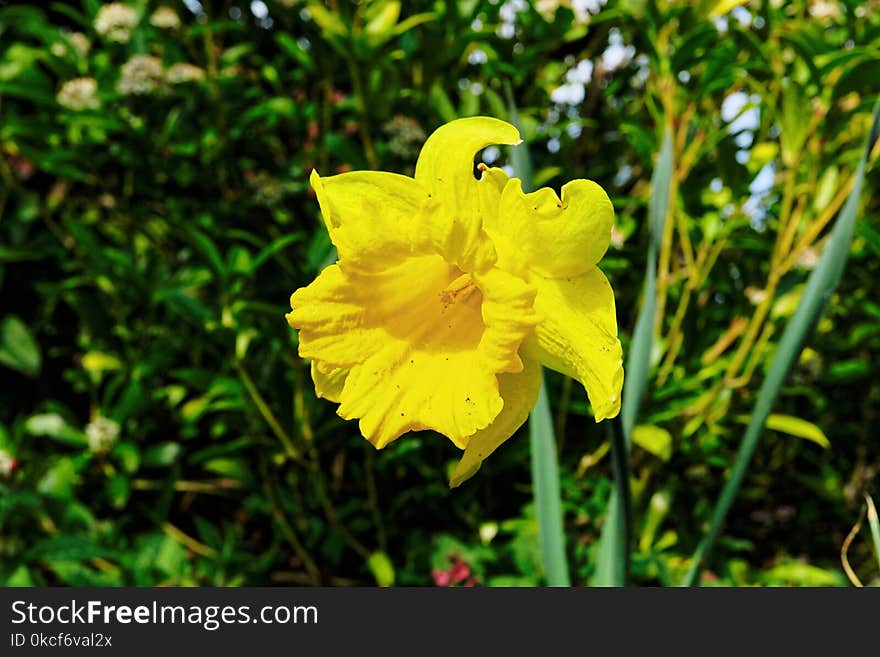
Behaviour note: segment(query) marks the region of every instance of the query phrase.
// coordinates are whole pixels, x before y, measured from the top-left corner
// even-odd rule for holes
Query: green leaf
[[[122,365],[121,361],[115,356],[98,351],[91,351],[83,355],[81,362],[84,369],[94,376],[94,380],[100,380],[101,375],[105,372],[114,371],[120,369]]]
[[[831,201],[838,187],[839,170],[837,166],[829,166],[822,175],[817,185],[816,194],[813,201],[813,210],[817,213],[824,209]]]
[[[58,461],[47,470],[38,482],[37,487],[37,491],[47,496],[68,499],[72,497],[74,488],[77,481],[77,475],[75,466],[72,459],[64,458]]]
[[[449,122],[458,118],[458,114],[450,98],[447,93],[439,82],[435,82],[432,86],[429,92],[429,98],[430,104],[434,109],[439,117],[445,122]]]
[[[94,539],[85,534],[71,532],[66,534],[57,533],[39,541],[28,550],[27,555],[29,559],[45,561],[55,560],[76,561],[86,560],[96,557],[103,557],[110,556],[107,550],[103,549]]]
[[[206,470],[221,476],[244,482],[250,481],[249,465],[242,459],[230,458],[215,458],[204,462],[202,467]]]
[[[29,570],[25,565],[19,565],[8,577],[3,584],[3,586],[12,588],[13,587],[19,588],[35,586],[35,582],[31,577]]]
[[[261,250],[253,260],[252,265],[251,272],[255,271],[270,258],[289,246],[294,243],[303,239],[303,233],[299,232],[282,236],[276,239]]]
[[[415,14],[401,21],[394,27],[393,32],[396,37],[403,34],[417,26],[431,21],[436,18],[436,14],[428,12],[425,13]]]
[[[193,240],[199,248],[207,257],[216,273],[223,278],[226,272],[225,264],[218,249],[210,237],[193,227],[191,233]]]
[[[671,178],[674,171],[672,137],[671,130],[667,128],[652,180],[652,193],[649,203],[650,241],[648,253],[642,304],[636,323],[626,363],[626,374],[623,391],[621,417],[624,433],[629,444],[639,407],[647,389],[653,344],[653,332],[656,310],[656,281],[657,263],[670,201]]]
[[[800,438],[811,441],[825,448],[830,447],[830,442],[822,430],[814,424],[808,421],[793,416],[781,414],[772,414],[767,417],[766,428]],[[748,417],[741,416],[736,419],[741,422],[748,422]]]
[[[389,587],[394,585],[395,579],[395,572],[393,564],[388,556],[385,552],[374,552],[368,557],[367,566],[373,575],[378,586],[383,587]]]
[[[128,476],[117,474],[109,478],[106,483],[107,494],[111,504],[116,509],[120,509],[124,508],[129,498],[131,490],[131,484]]]
[[[90,567],[81,562],[57,560],[47,562],[48,568],[63,582],[71,586],[86,587],[84,586],[103,587],[119,586],[121,583],[118,571],[103,572]]]
[[[701,568],[723,527],[727,514],[737,495],[767,419],[792,366],[797,362],[805,340],[822,315],[829,299],[839,283],[848,257],[865,179],[865,170],[873,147],[880,135],[880,101],[875,107],[871,130],[855,175],[855,183],[839,215],[818,263],[808,280],[797,310],[786,326],[767,375],[759,391],[756,403],[735,459],[731,473],[720,495],[714,511],[709,529],[693,555],[691,566],[683,581],[683,585],[688,586],[695,584]]]
[[[140,455],[136,445],[129,442],[118,442],[114,447],[111,454],[117,459],[123,471],[129,474],[136,472],[140,464]]]
[[[294,59],[303,67],[309,70],[314,70],[314,65],[313,60],[307,51],[294,39],[288,34],[284,32],[278,32],[275,36],[276,42],[280,48]]]
[[[83,432],[69,425],[59,413],[46,413],[32,416],[25,421],[24,429],[27,434],[34,436],[45,436],[63,443],[82,447],[88,445],[88,439]]]
[[[787,166],[793,166],[800,155],[806,138],[812,112],[809,104],[806,100],[800,87],[793,80],[788,80],[783,88],[782,97],[781,132],[780,136],[782,159]]]
[[[401,11],[401,5],[399,1],[395,0],[385,1],[386,2],[371,3],[368,7],[373,10],[364,28],[364,32],[369,36],[379,39],[386,35],[390,36],[391,31],[397,22]]]
[[[845,580],[842,574],[836,571],[828,570],[806,563],[798,561],[787,561],[771,568],[762,575],[762,580],[769,584],[781,584],[791,586],[805,586],[809,587],[828,586],[845,586]]]
[[[175,442],[164,442],[150,447],[143,453],[142,460],[142,464],[147,467],[162,467],[167,466],[176,461],[181,451],[180,445]]]
[[[633,428],[632,440],[635,444],[664,461],[670,460],[672,449],[672,437],[669,431],[660,427],[647,425],[640,425]]]
[[[43,51],[39,48],[31,47],[22,43],[13,43],[5,52],[2,60],[0,60],[0,81],[9,81],[19,76],[20,74],[33,66],[35,62],[44,57]]]
[[[254,49],[254,45],[250,43],[240,43],[225,50],[220,57],[220,61],[225,65],[233,64],[237,62],[246,55],[250,54]]]
[[[880,567],[880,519],[876,507],[872,498],[869,494],[865,494],[867,509],[867,518],[871,533],[873,545],[878,565]]]
[[[612,440],[612,450],[623,451],[622,455],[612,454],[616,462],[623,464],[630,445],[639,407],[647,388],[653,341],[653,333],[656,310],[656,281],[657,263],[670,201],[670,187],[674,169],[671,131],[667,125],[652,181],[652,189],[648,214],[651,240],[649,244],[642,305],[637,318],[632,341],[626,362],[621,414],[619,421],[624,444]],[[628,498],[629,480],[615,482],[600,540],[596,573],[591,583],[598,586],[625,586],[630,548],[625,539],[630,510],[619,500]]]
[[[348,27],[342,20],[339,15],[329,10],[317,2],[307,4],[307,9],[311,17],[321,30],[324,37],[329,40],[333,40],[338,37],[343,37],[347,35],[349,31]]]
[[[562,167],[556,166],[547,166],[534,173],[532,184],[537,188],[547,184],[550,180],[563,173]]]
[[[186,548],[170,536],[165,535],[162,539],[152,557],[153,565],[168,576],[177,576],[186,566],[188,559]]]
[[[527,143],[522,143],[517,146],[511,147],[510,152],[510,162],[516,177],[521,178],[523,190],[528,192],[533,189],[533,170]],[[512,89],[507,82],[505,89],[509,107],[510,117],[510,122],[516,126],[518,130],[522,133],[523,131],[517,110],[514,104]]]
[[[536,511],[539,527],[540,543],[546,579],[549,586],[570,586],[568,566],[566,557],[555,438],[546,387],[543,380],[536,405],[529,417],[529,429],[531,448],[531,462]]]
[[[657,492],[651,497],[643,523],[643,527],[639,542],[639,549],[642,554],[648,554],[655,542],[655,538],[657,531],[663,520],[668,514],[671,502],[671,497],[668,491],[664,490]]]
[[[0,450],[4,450],[10,452],[14,451],[13,449],[13,445],[10,439],[8,432],[4,426],[0,423]]]
[[[33,376],[39,373],[41,364],[41,354],[38,344],[22,320],[13,315],[7,315],[0,326],[0,363],[26,374]]]

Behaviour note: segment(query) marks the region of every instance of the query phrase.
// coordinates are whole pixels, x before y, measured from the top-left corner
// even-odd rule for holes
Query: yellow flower
[[[597,422],[619,413],[623,372],[613,293],[607,280],[596,265],[609,246],[614,210],[605,192],[593,181],[575,180],[562,187],[561,199],[550,188],[524,194],[519,178],[510,179],[503,170],[479,165],[480,179],[474,177],[474,155],[490,144],[520,144],[518,130],[501,120],[481,117],[455,120],[433,132],[421,150],[413,178],[386,172],[359,171],[323,178],[313,171],[311,178],[331,240],[337,248],[339,261],[323,270],[311,284],[293,293],[288,323],[299,332],[299,355],[311,360],[316,395],[339,403],[337,414],[345,419],[358,419],[361,433],[379,449],[409,431],[430,429],[444,435],[465,452],[450,481],[454,487],[474,474],[482,462],[524,423],[538,396],[541,363],[580,381],[586,388]]]

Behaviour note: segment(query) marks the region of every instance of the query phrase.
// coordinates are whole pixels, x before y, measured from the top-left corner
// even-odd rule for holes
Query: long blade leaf
[[[652,181],[652,191],[649,203],[649,216],[650,238],[642,304],[636,323],[626,363],[621,415],[615,422],[621,426],[613,429],[611,443],[615,477],[615,487],[610,499],[598,549],[597,569],[592,582],[597,586],[625,586],[628,574],[629,552],[628,529],[630,525],[628,455],[639,407],[647,389],[656,309],[657,263],[670,201],[670,189],[673,170],[672,134],[667,126]]]
[[[550,408],[543,380],[537,403],[530,416],[529,427],[531,450],[531,461],[536,513],[538,521],[541,552],[548,586],[570,586],[570,581],[565,548],[556,447]]]
[[[867,509],[867,517],[870,529],[876,558],[880,567],[880,519],[878,515],[876,507],[872,498],[869,494],[865,494]]]

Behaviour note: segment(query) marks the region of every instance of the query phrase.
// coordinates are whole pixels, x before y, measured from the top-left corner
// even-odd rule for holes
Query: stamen
[[[445,308],[458,301],[463,301],[470,297],[472,293],[478,289],[472,277],[468,274],[462,274],[447,285],[445,289],[440,292],[440,298]]]

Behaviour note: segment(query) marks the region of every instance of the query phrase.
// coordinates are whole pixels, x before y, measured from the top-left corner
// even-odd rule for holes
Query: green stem
[[[624,586],[629,568],[630,550],[625,530],[631,511],[627,457],[640,405],[647,390],[657,305],[657,277],[658,257],[670,204],[673,163],[673,133],[667,126],[652,181],[652,190],[649,204],[650,236],[642,305],[638,315],[626,363],[621,413],[612,430],[612,444],[615,484],[607,509],[605,524],[600,537],[596,573],[591,583],[597,586]]]
[[[295,530],[288,520],[280,501],[280,497],[276,493],[265,462],[261,461],[260,470],[263,481],[266,498],[270,505],[273,518],[280,528],[284,536],[290,544],[294,552],[302,563],[307,572],[313,586],[319,586],[321,582],[321,575],[316,563],[304,546]]]
[[[364,87],[361,79],[360,70],[353,60],[349,60],[349,68],[353,89],[360,114],[360,120],[358,124],[358,131],[360,135],[365,156],[368,164],[371,169],[377,169],[379,163],[369,128],[368,106],[365,95]]]
[[[622,422],[619,416],[611,421],[609,430],[610,435],[612,467],[615,484],[615,512],[609,515],[609,521],[613,523],[612,530],[615,534],[615,542],[620,553],[615,561],[616,567],[615,580],[621,585],[626,586],[629,580],[631,533],[632,526],[631,511],[630,473],[628,456],[629,445],[623,430]]]
[[[532,457],[531,461],[536,511],[539,527],[540,542],[546,577],[548,586],[569,587],[570,583],[565,547],[557,458],[550,408],[542,373],[542,383],[537,402],[530,416],[529,427]]]
[[[286,454],[296,462],[303,463],[303,459],[301,454],[297,448],[293,445],[293,441],[280,424],[260,393],[253,380],[241,362],[236,361],[235,366],[240,378],[260,413],[270,428],[282,444]]]

